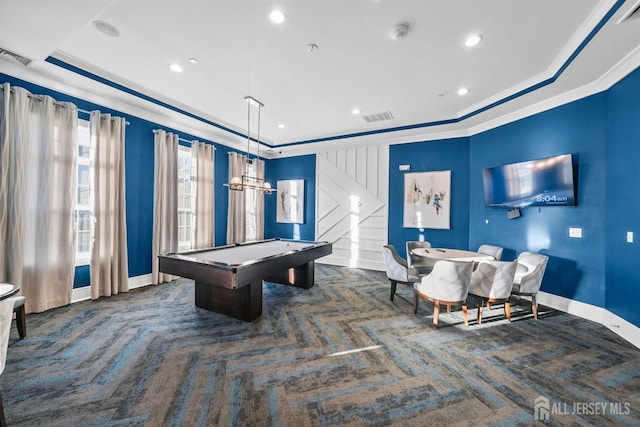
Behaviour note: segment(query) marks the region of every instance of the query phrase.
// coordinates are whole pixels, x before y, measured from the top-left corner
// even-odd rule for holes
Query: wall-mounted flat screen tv
[[[552,157],[504,165],[483,170],[484,201],[486,207],[495,207],[516,208],[532,206],[576,206],[574,179],[573,159],[571,153]]]

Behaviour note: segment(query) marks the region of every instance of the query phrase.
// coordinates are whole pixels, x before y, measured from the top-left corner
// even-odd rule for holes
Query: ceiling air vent
[[[394,118],[393,114],[389,111],[385,111],[387,112],[378,113],[367,115],[362,116],[364,120],[368,123],[373,123],[382,121],[393,120]]]
[[[640,3],[638,3],[630,12],[621,19],[619,23],[621,23],[635,17],[640,16]]]
[[[26,66],[27,66],[33,61],[30,59],[15,53],[1,47],[0,48],[0,57],[8,57]]]

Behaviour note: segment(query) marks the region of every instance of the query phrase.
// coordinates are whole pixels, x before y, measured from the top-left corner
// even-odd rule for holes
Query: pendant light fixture
[[[261,109],[265,105],[250,96],[244,98],[247,103],[247,162],[251,163],[255,160],[259,160],[260,140],[260,119]],[[234,176],[228,184],[223,184],[229,187],[230,190],[239,191],[244,191],[245,188],[253,189],[261,192],[265,194],[272,194],[272,188],[270,183],[266,182],[261,178],[245,175],[240,176]],[[258,109],[257,126],[257,143],[258,147],[257,154],[254,158],[250,158],[251,125],[251,108],[254,107]]]

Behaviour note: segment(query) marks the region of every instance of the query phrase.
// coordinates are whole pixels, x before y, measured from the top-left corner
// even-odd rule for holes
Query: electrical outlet
[[[629,243],[633,243],[633,233],[632,231],[628,231],[626,237],[626,241]]]
[[[574,227],[570,227],[569,230],[569,237],[574,238],[582,238],[582,228]]]

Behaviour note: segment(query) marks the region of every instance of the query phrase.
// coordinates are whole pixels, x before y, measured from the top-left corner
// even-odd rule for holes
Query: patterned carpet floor
[[[481,326],[475,323],[475,309],[470,309],[470,326],[465,328],[459,311],[441,312],[439,329],[431,328],[433,305],[422,300],[417,316],[413,314],[411,289],[400,285],[394,302],[389,301],[389,284],[384,273],[316,264],[316,287],[307,290],[268,283],[264,285],[263,317],[249,324],[194,307],[194,282],[183,279],[95,301],[86,301],[27,317],[28,337],[20,341],[13,325],[6,364],[0,383],[8,426],[436,426],[585,425],[640,425],[640,351],[599,324],[541,307],[540,320],[534,320],[527,304],[513,307],[513,322],[505,321],[501,305],[485,312]]]

